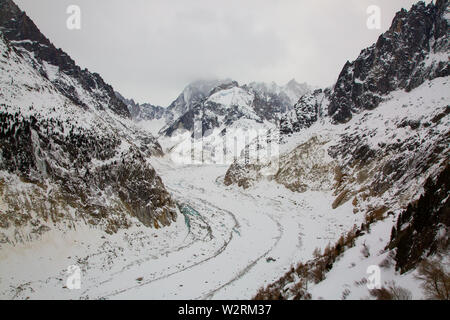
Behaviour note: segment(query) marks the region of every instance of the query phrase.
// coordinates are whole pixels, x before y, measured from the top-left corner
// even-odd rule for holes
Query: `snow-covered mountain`
[[[301,96],[307,93],[312,89],[306,84],[299,84],[294,79],[284,86],[279,86],[275,83],[253,82],[249,84],[240,86],[236,81],[230,80],[226,80],[211,82],[196,82],[188,86],[184,91],[167,109],[175,114],[181,114],[178,118],[175,115],[173,123],[163,130],[164,134],[171,136],[176,130],[181,129],[192,130],[192,125],[193,113],[203,112],[204,126],[205,130],[212,129],[213,122],[217,128],[221,119],[228,125],[241,118],[254,120],[260,122],[267,121],[275,123],[280,118],[282,114],[291,109]]]
[[[224,83],[227,83],[231,80],[198,80],[187,85],[176,99],[167,107],[155,106],[149,103],[138,104],[132,99],[128,99],[122,96],[120,93],[116,92],[116,96],[125,104],[130,112],[132,117],[136,122],[157,120],[164,119],[164,125],[158,129],[162,130],[165,125],[166,128],[191,109],[192,109],[195,104],[200,102],[207,97],[211,90],[219,86]],[[153,132],[156,129],[152,128]]]
[[[138,103],[114,91],[99,75],[80,69],[68,55],[53,45],[11,0],[0,0],[0,298],[7,299],[259,299],[398,299],[436,297],[436,287],[448,288],[439,298],[448,298],[450,202],[450,102],[448,0],[439,0],[427,5],[422,2],[395,15],[391,28],[354,61],[346,63],[332,88],[314,89],[293,80],[283,86],[272,83],[239,84],[232,80],[198,81],[188,85],[168,108]],[[81,278],[80,290],[71,290],[70,270],[77,267]],[[371,290],[367,285],[378,274],[381,288]],[[421,290],[425,280],[434,287]]]
[[[282,91],[288,96],[290,100],[292,105],[295,105],[298,101],[300,97],[312,91],[313,87],[312,87],[306,83],[298,83],[295,79],[291,79],[286,85],[282,87]]]
[[[160,106],[156,106],[149,103],[143,103],[141,104],[137,103],[132,99],[128,99],[124,97],[119,93],[115,92],[116,96],[126,105],[130,113],[131,117],[135,123],[135,125],[143,130],[148,132],[157,137],[161,129],[169,123],[173,118],[173,114],[165,108]]]
[[[65,230],[84,224],[97,226],[110,233],[137,223],[153,227],[168,225],[175,219],[177,210],[174,203],[159,177],[146,158],[163,154],[160,145],[151,134],[135,126],[126,105],[116,97],[111,86],[105,83],[99,75],[79,68],[71,58],[60,49],[56,49],[27,16],[11,0],[0,0],[0,128],[0,145],[1,243],[14,243],[31,239],[54,228]]]
[[[127,107],[133,119],[137,122],[139,126],[153,134],[171,137],[175,134],[179,134],[187,130],[192,131],[194,119],[200,110],[208,110],[207,116],[202,116],[205,123],[202,127],[206,130],[212,129],[211,125],[216,121],[216,115],[220,118],[228,112],[236,112],[226,119],[228,126],[241,117],[245,119],[249,118],[260,123],[266,120],[274,123],[286,112],[291,109],[302,95],[312,90],[306,83],[300,84],[293,79],[283,86],[279,86],[275,83],[253,82],[247,85],[239,86],[238,82],[228,79],[221,80],[200,80],[190,83],[177,98],[166,108],[148,103],[138,104],[132,99],[127,99],[117,92],[115,94]],[[238,110],[233,111],[234,106],[241,107],[246,103],[248,111]],[[232,86],[238,88],[230,90]],[[217,123],[216,127],[221,125]]]
[[[192,109],[195,104],[199,103],[207,97],[213,89],[220,86],[232,81],[228,79],[223,80],[200,80],[193,82],[186,86],[182,92],[167,108],[168,112],[170,112],[173,116],[171,120],[176,120],[187,112]]]
[[[141,104],[137,103],[132,99],[128,99],[124,97],[119,93],[115,91],[115,94],[127,107],[130,113],[131,118],[137,122],[141,121],[150,120],[159,120],[165,118],[167,113],[165,108],[160,106],[156,106],[149,103],[145,103]]]
[[[277,85],[275,82],[268,83],[260,82],[253,82],[245,86],[249,88],[261,97],[270,102],[276,107],[278,112],[285,112],[290,109],[298,102],[299,98],[305,94],[310,92],[312,88],[308,84],[304,83],[298,83],[295,79],[291,79],[286,85],[282,86]]]
[[[445,243],[448,238],[448,202],[450,191],[447,183],[440,189],[437,203],[429,203],[429,218],[435,222],[422,223],[426,218],[411,214],[420,198],[429,199],[437,179],[444,180],[449,167],[450,103],[450,71],[449,67],[450,53],[448,30],[449,6],[448,1],[441,0],[427,5],[421,1],[408,11],[402,10],[396,15],[389,30],[380,36],[376,43],[363,51],[355,61],[346,63],[334,87],[316,90],[303,96],[291,111],[282,118],[279,131],[274,129],[267,135],[271,140],[280,143],[279,153],[268,159],[242,157],[230,166],[224,180],[227,185],[235,184],[247,188],[256,185],[269,178],[295,192],[318,191],[333,192],[334,200],[329,203],[330,211],[350,203],[354,214],[365,216],[365,223],[354,228],[356,243],[343,241],[306,263],[299,265],[274,284],[261,291],[257,298],[303,298],[318,297],[339,298],[345,291],[344,297],[359,298],[364,289],[354,277],[370,264],[381,265],[384,260],[391,278],[407,284],[412,275],[402,274],[416,268],[419,261],[426,256],[442,253],[438,244]],[[373,243],[372,256],[358,257],[358,252],[369,243]],[[263,146],[257,141],[246,147],[247,151],[262,150]],[[346,263],[351,263],[355,269],[347,271]],[[369,232],[372,226],[378,230],[374,235]],[[412,249],[407,247],[412,241],[416,241]],[[390,229],[398,224],[392,235]],[[401,222],[396,222],[401,213]],[[317,284],[307,286],[310,281]],[[245,152],[255,155],[259,152]]]
[[[194,109],[200,109],[202,105],[208,101],[213,102],[217,105],[224,104],[218,107],[217,113],[223,115],[224,109],[228,109],[235,104],[239,104],[239,100],[248,100],[248,108],[252,109],[253,117],[259,121],[266,120],[274,122],[280,118],[281,114],[291,110],[301,96],[311,91],[311,87],[304,83],[300,84],[293,79],[283,86],[279,86],[275,83],[253,82],[247,85],[239,86],[237,82],[229,79],[221,80],[198,80],[187,85],[180,95],[167,107],[156,106],[149,103],[138,104],[132,99],[127,99],[117,92],[115,94],[127,107],[133,119],[150,132],[168,136],[172,136],[177,129],[192,130],[192,125],[188,124],[193,121],[192,117]],[[223,90],[220,96],[229,96],[223,101],[218,100],[219,92]],[[208,102],[210,115],[216,112]],[[239,90],[231,92],[229,90],[232,86],[239,87]],[[245,114],[233,115],[237,118]]]
[[[203,90],[201,95],[197,95],[190,105],[180,103],[185,100],[186,93],[182,94],[168,109],[176,105],[185,106],[187,111],[160,131],[162,144],[168,147],[168,151],[177,158],[189,159],[191,150],[194,150],[193,157],[203,162],[208,159],[216,163],[231,163],[235,156],[238,156],[246,144],[256,137],[264,134],[268,131],[277,127],[279,120],[287,111],[291,109],[300,96],[310,91],[310,87],[305,84],[299,84],[292,79],[286,86],[279,86],[273,82],[269,84],[260,82],[253,82],[247,85],[239,85],[235,80],[224,80],[214,87],[205,95]],[[195,150],[201,150],[201,154],[196,154]],[[201,88],[209,87],[205,85]]]

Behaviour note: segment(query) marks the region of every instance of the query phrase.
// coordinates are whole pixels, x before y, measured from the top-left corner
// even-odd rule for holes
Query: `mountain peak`
[[[389,93],[398,89],[410,91],[428,80],[449,75],[450,71],[447,53],[449,49],[448,24],[445,14],[448,10],[448,0],[442,0],[426,5],[422,1],[416,4],[408,11],[402,10],[396,14],[388,31],[379,36],[377,43],[363,50],[356,60],[345,64],[339,76],[330,99],[330,104],[328,112],[335,122],[344,123],[351,119],[353,112],[363,109],[372,109],[378,106]]]
[[[69,55],[61,49],[57,49],[41,32],[31,19],[11,0],[0,0],[0,29],[9,41],[14,41],[14,46],[23,50],[25,54],[33,53],[34,57],[30,56],[30,59],[35,59],[46,62],[50,65],[58,67],[61,72],[65,75],[74,78],[86,91],[91,93],[96,90],[96,98],[100,98],[101,103],[96,104],[95,108],[102,109],[106,106],[118,115],[129,117],[131,116],[125,104],[116,96],[112,87],[104,81],[99,74],[90,72],[86,69],[82,70]],[[81,107],[85,108],[89,105],[89,101],[84,101],[76,92],[72,84],[63,82],[64,75],[59,76],[52,74],[53,78],[52,81],[55,86],[62,94]],[[43,68],[42,73],[53,73]]]
[[[294,85],[300,84],[295,80],[297,79],[293,78],[287,83],[287,86]]]

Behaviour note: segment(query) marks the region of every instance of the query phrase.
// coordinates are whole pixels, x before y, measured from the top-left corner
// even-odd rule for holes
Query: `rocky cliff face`
[[[328,111],[334,122],[343,123],[349,120],[353,113],[372,109],[378,106],[386,97],[391,92],[398,89],[409,91],[419,86],[427,80],[450,75],[448,60],[449,43],[448,34],[448,0],[439,0],[434,4],[426,5],[422,2],[417,3],[409,11],[403,10],[397,13],[389,30],[380,36],[377,42],[370,47],[363,50],[355,61],[346,63],[339,76],[330,99]]]
[[[62,51],[56,49],[39,31],[29,18],[10,1],[2,0],[0,20],[0,66],[2,70],[0,77],[0,179],[1,242],[13,242],[30,239],[51,228],[75,228],[77,224],[83,222],[100,227],[108,232],[114,232],[139,221],[146,226],[157,227],[170,224],[176,217],[176,207],[158,175],[147,161],[147,157],[162,155],[161,147],[150,134],[136,128],[124,103],[116,98],[111,87],[103,82],[98,75],[82,70]]]
[[[119,93],[115,91],[115,95],[127,106],[129,112],[132,119],[139,122],[139,121],[166,119],[167,122],[174,116],[166,110],[166,108],[160,106],[156,106],[149,103],[143,103],[141,104],[137,103],[132,99],[128,99],[124,97]]]
[[[292,111],[281,119],[281,131],[288,134],[299,131],[310,126],[322,116],[327,115],[331,118],[333,123],[345,123],[350,120],[355,113],[376,108],[382,101],[389,100],[389,93],[399,89],[410,91],[428,80],[449,75],[448,56],[449,46],[448,33],[448,1],[437,1],[437,3],[425,5],[422,1],[415,5],[409,11],[403,10],[397,13],[389,30],[380,36],[376,43],[362,51],[356,60],[345,64],[333,88],[317,91],[300,99]]]

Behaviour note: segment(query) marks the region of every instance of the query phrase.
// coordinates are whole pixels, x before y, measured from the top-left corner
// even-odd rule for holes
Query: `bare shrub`
[[[367,285],[368,280],[366,279],[368,278],[362,278],[361,280],[357,281],[354,282],[355,285],[359,287],[361,287]]]
[[[341,298],[342,300],[346,300],[349,295],[350,295],[351,291],[347,288],[343,291]]]
[[[387,269],[391,267],[393,263],[392,264],[392,260],[388,257],[384,259],[379,265],[379,267]]]
[[[445,270],[443,264],[437,261],[423,260],[418,268],[418,276],[416,276],[417,279],[422,280],[422,287],[425,291],[425,295],[428,299],[437,300],[449,300],[450,296],[450,273]]]
[[[389,289],[393,298],[393,300],[412,300],[412,296],[411,292],[407,289],[396,285],[395,282],[391,282],[393,283],[389,286]]]
[[[397,284],[393,281],[387,286],[389,287],[383,287],[379,289],[376,289],[370,290],[370,294],[378,300],[410,300],[412,299],[412,295],[410,291],[409,290],[396,285]]]
[[[392,297],[392,296],[388,289],[384,287],[381,287],[383,288],[370,290],[370,295],[377,299],[378,300],[393,300]]]
[[[320,248],[317,247],[314,251],[313,254],[313,256],[315,259],[320,258],[322,254]]]
[[[292,291],[294,294],[293,300],[309,300],[311,299],[311,295],[307,290],[307,282],[303,281],[299,281],[292,289]]]
[[[325,271],[326,271],[325,267],[323,263],[317,263],[315,267],[311,271],[311,275],[313,279],[313,280],[316,284],[324,280],[325,276]]]

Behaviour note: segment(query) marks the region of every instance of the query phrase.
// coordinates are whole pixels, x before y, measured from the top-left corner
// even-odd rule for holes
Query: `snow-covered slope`
[[[0,124],[0,179],[1,235],[2,243],[15,243],[32,239],[53,228],[60,229],[75,228],[79,223],[97,226],[110,233],[130,226],[133,216],[146,226],[169,225],[176,217],[176,207],[158,175],[145,158],[162,155],[162,150],[157,141],[148,133],[136,127],[130,117],[125,105],[111,95],[112,89],[97,75],[79,69],[69,57],[60,50],[49,48],[49,43],[27,16],[10,1],[2,0],[0,4],[2,8],[0,39]],[[50,50],[58,55],[45,56],[45,50]],[[28,31],[18,33],[15,28]],[[41,47],[48,48],[39,52]]]
[[[127,99],[117,92],[115,94],[127,107],[133,120],[142,128],[155,135],[165,137],[179,134],[186,130],[192,131],[193,118],[198,110],[206,107],[208,111],[203,118],[206,126],[206,130],[210,129],[211,123],[215,121],[215,116],[219,116],[218,121],[224,120],[224,116],[229,112],[233,115],[226,119],[228,125],[240,118],[255,120],[259,123],[266,120],[274,123],[286,112],[291,109],[301,96],[311,90],[307,83],[299,84],[293,79],[284,86],[279,86],[275,83],[253,82],[247,85],[239,86],[237,82],[225,78],[225,80],[201,80],[190,83],[177,98],[166,108],[147,103],[139,104],[132,99]],[[169,147],[174,145],[169,143]]]

